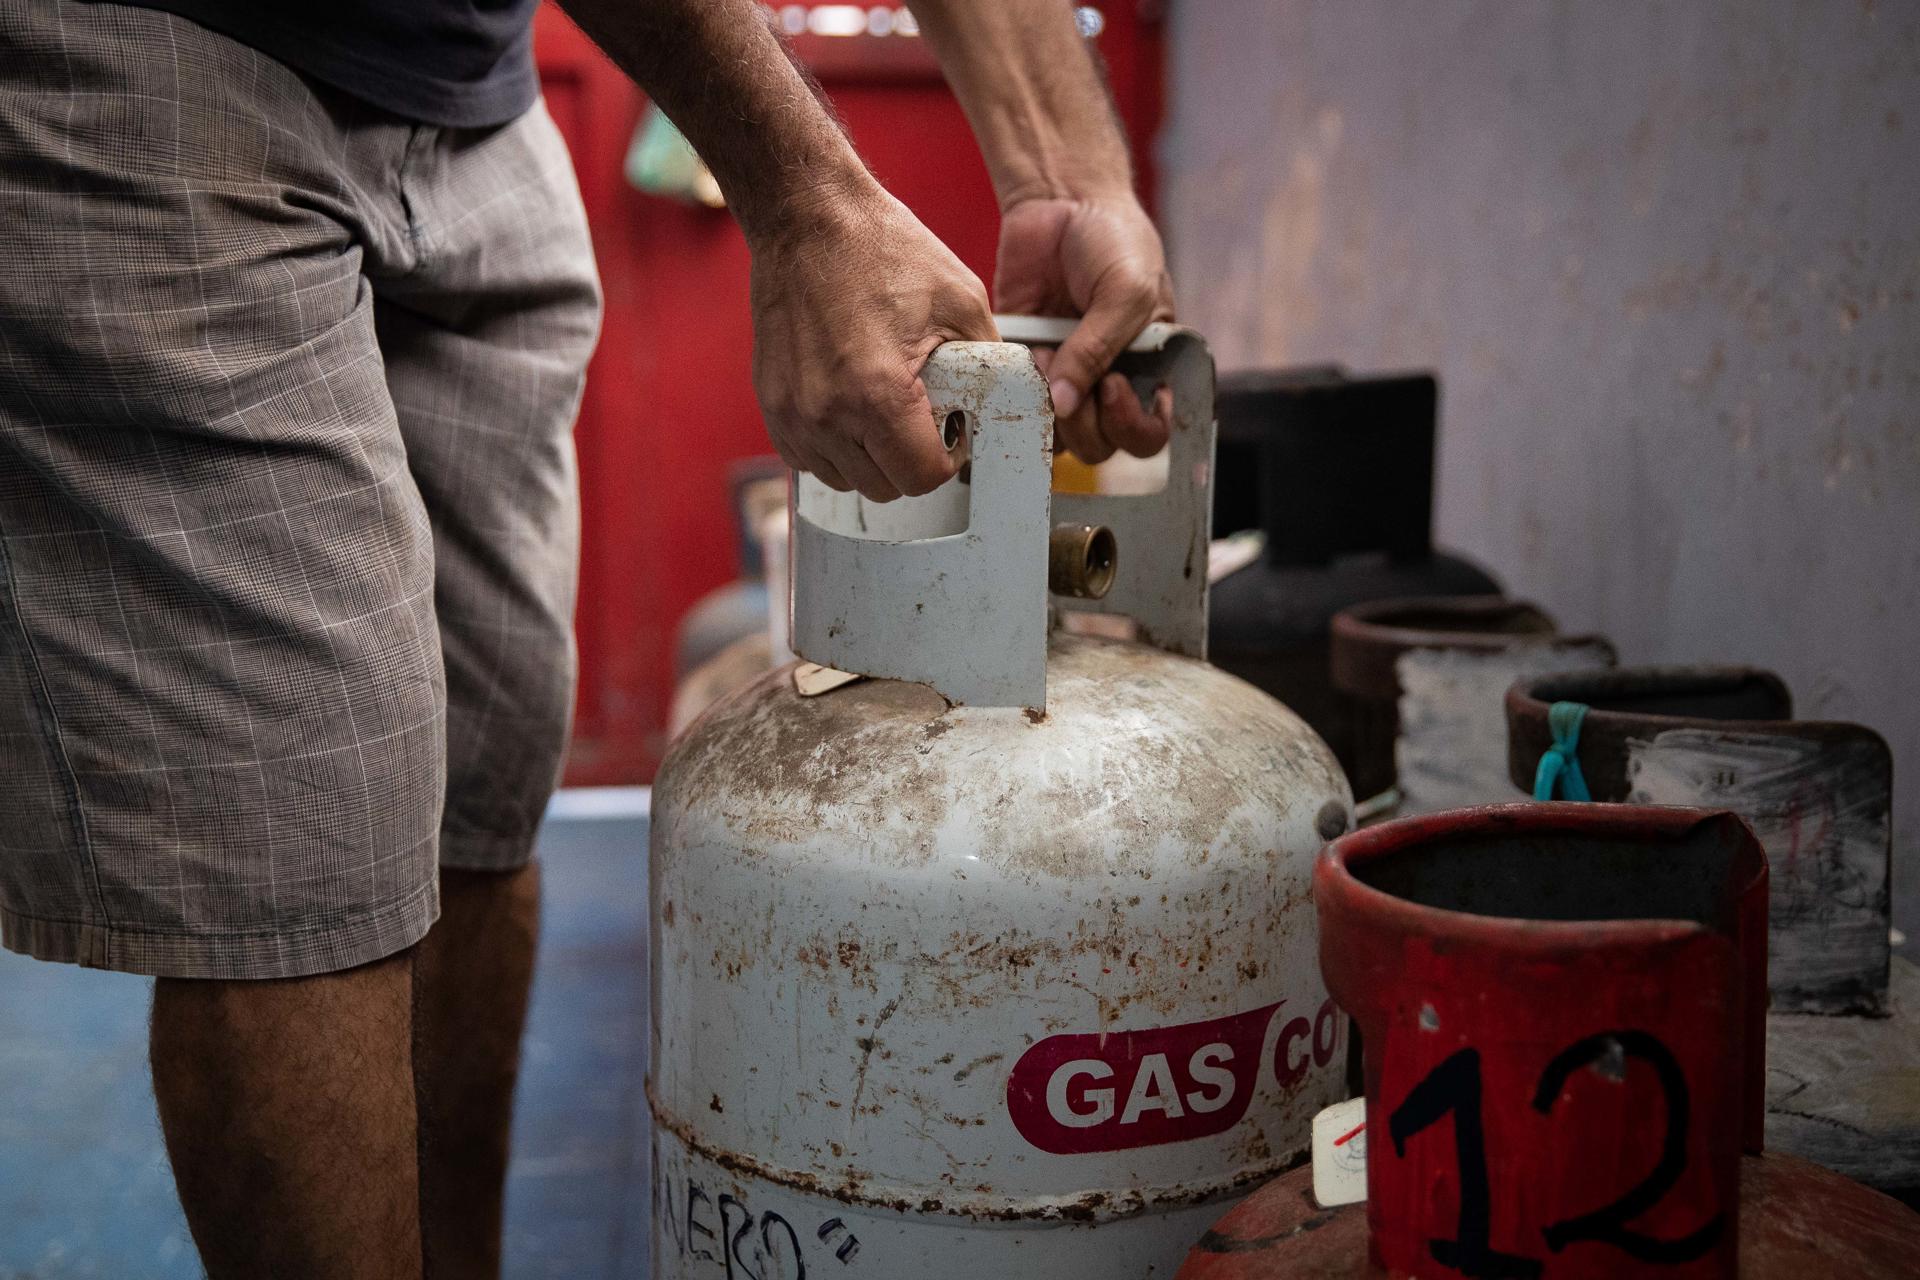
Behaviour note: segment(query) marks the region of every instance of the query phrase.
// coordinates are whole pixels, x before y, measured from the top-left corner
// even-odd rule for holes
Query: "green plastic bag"
[[[649,103],[636,131],[625,160],[625,174],[631,185],[644,192],[709,208],[722,208],[726,204],[718,183],[688,141],[656,105]]]

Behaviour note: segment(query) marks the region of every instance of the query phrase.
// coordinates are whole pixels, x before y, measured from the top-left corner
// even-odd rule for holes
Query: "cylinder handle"
[[[1164,384],[1174,393],[1168,483],[1159,493],[1124,495],[1052,494],[1053,407],[1046,382],[1026,347],[1062,341],[1074,322],[1003,316],[996,321],[1009,343],[943,343],[920,372],[933,411],[929,426],[962,465],[959,475],[930,494],[881,504],[831,490],[803,473],[793,477],[791,631],[793,650],[814,663],[863,675],[928,683],[952,702],[1044,710],[1049,591],[1081,611],[1123,613],[1137,621],[1141,640],[1189,656],[1204,657],[1213,438],[1213,364],[1203,340],[1168,323],[1148,325],[1115,364],[1145,399]]]

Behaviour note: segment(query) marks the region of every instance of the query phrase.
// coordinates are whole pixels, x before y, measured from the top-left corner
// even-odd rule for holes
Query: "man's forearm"
[[[1131,170],[1126,144],[1094,54],[1077,31],[1069,0],[908,0],[910,5],[977,137],[1003,208],[1027,199],[1096,196],[1131,190]]]
[[[715,175],[732,211],[750,238],[778,231],[817,205],[873,185],[854,150],[774,34],[767,11],[754,0],[560,0],[564,9],[667,113]]]
[[[997,337],[986,292],[972,272],[873,179],[774,33],[767,12],[753,0],[559,0],[566,10],[672,118],[712,170],[753,249],[754,381],[771,438],[782,459],[837,489],[856,489],[874,501],[927,492],[951,477],[957,465],[940,440],[919,371],[930,352],[944,341],[989,341]],[[1082,318],[1058,349],[1035,356],[1050,380],[1060,441],[1094,461],[1121,447],[1145,456],[1166,442],[1164,414],[1150,420],[1108,366],[1145,322],[1173,314],[1161,243],[1134,195],[1126,145],[1094,56],[1078,34],[1068,0],[908,0],[982,146],[1003,212],[995,291],[1009,310]]]

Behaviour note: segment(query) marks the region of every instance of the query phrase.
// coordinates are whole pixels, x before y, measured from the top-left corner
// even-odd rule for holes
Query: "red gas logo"
[[[1230,1129],[1245,1115],[1258,1079],[1261,1048],[1280,1002],[1236,1015],[1178,1026],[1128,1032],[1057,1035],[1033,1044],[1013,1067],[1008,1084],[1008,1106],[1016,1128],[1026,1140],[1041,1150],[1062,1155],[1112,1151],[1212,1136]]]
[[[1323,1003],[1310,1025],[1306,1017],[1294,1017],[1282,1027],[1274,1058],[1274,1078],[1284,1088],[1293,1088],[1305,1077],[1310,1059],[1314,1065],[1324,1067],[1332,1063],[1339,1038],[1341,1019],[1334,1001],[1330,998]]]

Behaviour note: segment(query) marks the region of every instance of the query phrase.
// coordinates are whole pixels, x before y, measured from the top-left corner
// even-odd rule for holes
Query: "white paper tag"
[[[1265,534],[1260,530],[1247,530],[1214,540],[1209,545],[1208,577],[1209,583],[1215,583],[1257,561],[1264,550]]]
[[[793,680],[797,693],[804,698],[818,696],[864,678],[860,674],[842,671],[809,662],[801,662],[794,669]]]
[[[1366,1111],[1364,1098],[1354,1098],[1319,1111],[1312,1121],[1312,1187],[1315,1200],[1323,1209],[1362,1202],[1367,1198],[1366,1171]]]

